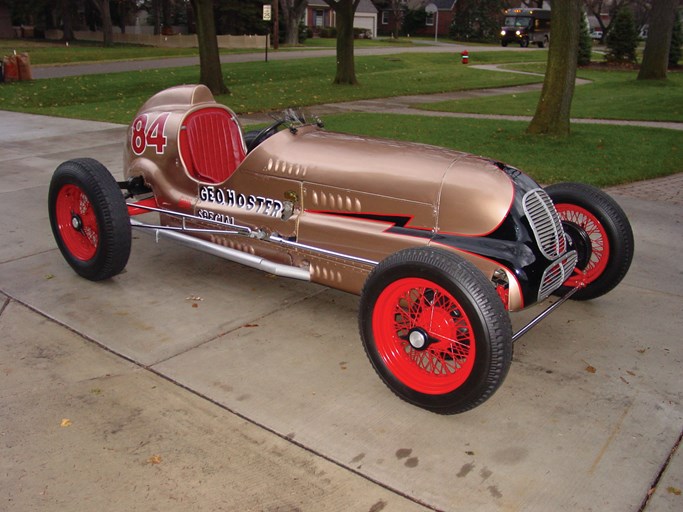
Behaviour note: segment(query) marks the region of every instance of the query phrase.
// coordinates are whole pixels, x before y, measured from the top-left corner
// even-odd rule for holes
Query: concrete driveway
[[[495,396],[479,408],[458,416],[439,417],[399,401],[380,381],[366,359],[357,333],[357,297],[313,285],[274,277],[150,237],[136,236],[126,272],[107,282],[91,283],[76,276],[61,258],[50,233],[45,200],[51,173],[64,159],[86,156],[97,158],[120,178],[124,128],[118,125],[0,112],[0,399],[0,509],[9,511],[122,510],[406,511],[411,510],[628,511],[683,511],[683,464],[678,446],[683,428],[682,384],[683,280],[683,204],[658,198],[655,192],[640,198],[632,189],[617,189],[614,195],[630,216],[636,237],[636,255],[629,275],[615,291],[593,302],[569,302],[516,344],[511,373]],[[514,316],[517,327],[534,311]],[[661,187],[681,186],[680,175]]]

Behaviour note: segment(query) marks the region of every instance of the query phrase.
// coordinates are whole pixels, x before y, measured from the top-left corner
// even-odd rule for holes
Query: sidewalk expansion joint
[[[637,510],[637,512],[644,512],[651,498],[657,490],[660,481],[664,473],[669,466],[683,439],[683,429],[679,434],[678,438],[671,449],[668,456],[654,480],[650,486],[640,506]]]

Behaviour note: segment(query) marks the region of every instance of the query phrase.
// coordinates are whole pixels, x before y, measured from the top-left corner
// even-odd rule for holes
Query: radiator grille
[[[526,193],[523,199],[523,208],[531,227],[540,251],[547,259],[554,260],[564,253],[566,249],[566,242],[562,225],[560,218],[550,198],[544,190],[540,189],[535,189]]]
[[[577,263],[577,255],[576,251],[570,251],[563,257],[552,264],[544,271],[538,295],[538,301],[541,301],[548,297],[551,293],[560,287],[571,275]]]

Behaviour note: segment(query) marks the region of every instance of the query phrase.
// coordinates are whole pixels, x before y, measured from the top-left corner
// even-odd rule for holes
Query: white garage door
[[[376,17],[371,15],[372,16],[365,16],[356,14],[354,21],[354,28],[359,28],[366,29],[370,31],[372,37],[376,37],[375,30],[375,23]]]

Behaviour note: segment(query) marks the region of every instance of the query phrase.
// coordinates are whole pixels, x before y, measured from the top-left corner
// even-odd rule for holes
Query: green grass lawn
[[[6,55],[15,50],[19,53],[24,52],[29,54],[32,65],[52,65],[108,61],[138,60],[198,55],[198,48],[159,48],[148,46],[124,44],[118,44],[106,49],[100,44],[93,42],[74,42],[67,47],[64,43],[58,42],[24,40],[20,39],[0,39],[0,55]]]
[[[227,64],[222,67],[231,94],[216,98],[239,113],[256,112],[326,103],[409,94],[421,94],[488,87],[499,87],[540,81],[538,77],[473,69],[454,62],[452,54],[415,54],[408,53],[388,56],[356,57],[356,70],[360,86],[339,86],[331,83],[335,73],[335,57],[301,59],[292,61],[276,61]],[[198,82],[199,68],[191,67],[39,80],[6,84],[0,87],[0,104],[3,109],[58,116],[124,123],[128,123],[141,104],[149,97],[160,90],[174,85]],[[494,52],[502,62],[518,61],[519,57],[508,52]],[[525,54],[526,59],[543,59],[543,53],[531,52]],[[487,59],[495,59],[495,55],[487,55]]]
[[[67,46],[63,43],[58,41],[38,41],[23,39],[0,39],[0,55],[6,55],[14,51],[29,53],[32,65],[54,65],[93,62],[132,60],[143,60],[172,57],[191,56],[198,56],[198,48],[164,48],[131,44],[117,44],[106,49],[100,43],[84,41],[74,41]],[[414,46],[414,41],[406,38],[401,38],[397,40],[385,39],[375,39],[371,40],[359,39],[354,42],[355,47],[359,48],[378,47],[409,47]],[[324,38],[308,38],[304,44],[294,46],[280,45],[280,51],[287,51],[295,49],[334,49],[336,45],[336,39]],[[220,49],[221,54],[236,53],[259,53],[264,49]]]
[[[592,118],[683,122],[683,73],[670,73],[667,81],[637,81],[637,71],[617,71],[586,69],[579,69],[578,76],[592,81],[592,84],[576,86],[572,104],[572,117],[581,118]],[[464,101],[460,100],[422,105],[418,108],[435,111],[489,114],[534,115],[540,92],[522,94],[498,96]],[[506,67],[528,71],[544,72],[545,66],[541,64],[525,65],[526,66],[512,65]]]

